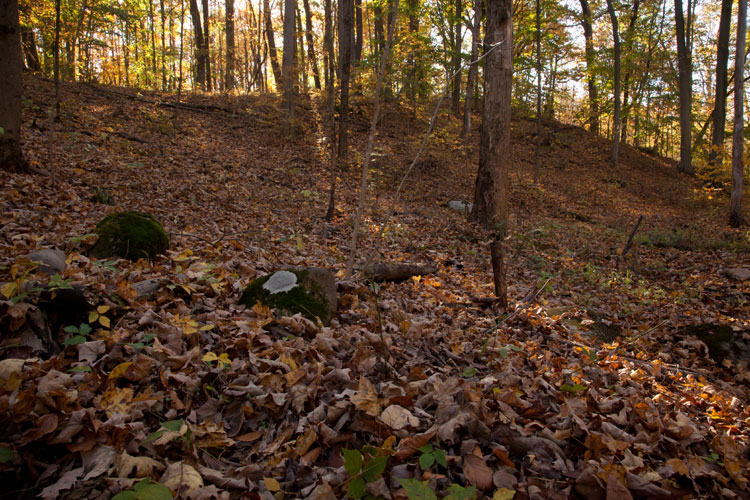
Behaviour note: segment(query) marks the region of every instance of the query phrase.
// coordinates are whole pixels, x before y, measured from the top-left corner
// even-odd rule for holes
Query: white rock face
[[[452,200],[448,202],[447,206],[455,211],[469,213],[473,210],[473,203],[464,201],[456,200]]]
[[[294,273],[287,271],[278,271],[272,275],[263,285],[262,288],[269,291],[269,293],[274,294],[289,291],[297,286],[297,277]]]

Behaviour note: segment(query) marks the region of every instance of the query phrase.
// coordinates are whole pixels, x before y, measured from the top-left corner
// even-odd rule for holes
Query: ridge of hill
[[[545,120],[542,183],[531,184],[536,124],[523,118],[513,121],[510,235],[507,244],[511,313],[494,310],[487,244],[491,235],[445,205],[450,200],[471,200],[477,163],[478,119],[470,142],[459,141],[460,121],[445,111],[404,190],[380,250],[382,260],[434,264],[435,274],[377,286],[343,277],[371,104],[364,97],[353,98],[350,164],[340,168],[335,219],[324,223],[329,181],[321,100],[301,97],[295,139],[281,138],[281,113],[275,96],[186,96],[183,105],[163,93],[64,83],[61,123],[50,123],[47,113],[53,96],[50,81],[28,77],[24,103],[24,149],[27,159],[50,176],[6,175],[0,183],[0,282],[18,280],[28,252],[51,247],[66,251],[68,265],[61,278],[85,287],[88,300],[108,321],[91,316],[89,341],[20,361],[19,343],[44,331],[61,339],[66,335],[30,301],[0,301],[0,426],[0,475],[13,493],[51,498],[108,498],[148,477],[193,498],[342,498],[352,482],[341,453],[345,449],[363,450],[385,466],[368,484],[373,497],[407,498],[397,478],[424,480],[441,495],[453,485],[474,488],[483,498],[609,498],[748,497],[750,426],[750,360],[742,349],[750,345],[750,284],[738,271],[750,269],[750,234],[727,227],[725,194],[705,191],[694,178],[677,175],[675,164],[623,144],[617,169],[608,162],[609,142],[576,127]],[[237,306],[242,290],[253,278],[284,267],[305,265],[338,270],[339,311],[330,328],[299,317],[278,317],[266,308]],[[430,109],[411,110],[389,102],[377,134],[362,247],[369,250],[403,172],[417,150]],[[170,233],[171,251],[153,262],[95,261],[85,254],[94,224],[117,209],[152,213]],[[713,326],[732,337],[730,352],[720,356],[714,348]],[[150,297],[135,297],[132,284],[157,279],[162,286]],[[628,255],[618,256],[639,214],[645,216]],[[447,453],[443,467],[422,459],[428,444]]]

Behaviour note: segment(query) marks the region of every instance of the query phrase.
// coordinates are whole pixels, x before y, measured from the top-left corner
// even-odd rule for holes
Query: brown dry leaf
[[[158,471],[162,470],[164,467],[161,463],[149,457],[136,457],[130,456],[127,452],[123,451],[116,459],[114,464],[118,477],[134,477],[139,478],[152,476],[155,470]]]
[[[358,391],[351,399],[357,409],[373,417],[379,416],[381,411],[381,405],[374,386],[366,377],[361,376],[359,382]]]
[[[434,427],[424,433],[409,437],[402,440],[396,449],[394,456],[397,460],[404,461],[413,455],[418,452],[419,448],[429,443],[434,438],[437,433],[436,427]]]
[[[267,489],[271,492],[276,492],[281,490],[281,487],[279,481],[274,478],[269,477],[265,477],[264,476],[263,481]]]
[[[607,475],[606,496],[606,500],[632,500],[632,496],[629,490],[615,474],[611,473]]]
[[[493,485],[493,471],[487,465],[482,457],[479,457],[473,454],[469,454],[463,456],[463,465],[462,470],[468,482],[483,491],[491,489]]]
[[[185,496],[204,486],[202,475],[193,467],[181,461],[170,464],[164,472],[159,482],[174,492],[178,492],[178,496]]]
[[[399,430],[408,427],[418,427],[421,421],[405,408],[399,405],[390,405],[384,410],[380,416],[380,420],[389,427],[394,430]]]

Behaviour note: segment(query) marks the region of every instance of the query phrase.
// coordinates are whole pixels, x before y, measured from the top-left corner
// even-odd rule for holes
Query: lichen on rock
[[[323,324],[328,325],[335,313],[337,304],[334,278],[329,271],[319,268],[304,268],[281,271],[257,278],[246,287],[240,300],[240,304],[251,307],[258,302],[275,309],[282,314],[295,314],[299,313],[312,320],[319,318]],[[266,286],[269,281],[285,284],[287,286]],[[293,274],[296,278],[296,283],[292,283],[288,274]]]
[[[112,213],[103,219],[97,226],[95,231],[99,238],[97,242],[90,252],[93,257],[100,258],[121,257],[132,260],[143,258],[151,259],[157,255],[165,252],[169,246],[169,239],[162,225],[150,214],[131,211]]]

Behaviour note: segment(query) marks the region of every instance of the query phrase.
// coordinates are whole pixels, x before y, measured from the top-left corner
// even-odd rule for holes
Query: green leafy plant
[[[438,496],[429,485],[427,481],[420,481],[416,479],[411,479],[397,478],[397,480],[404,489],[409,500],[438,500]],[[476,500],[477,494],[475,486],[463,487],[457,484],[453,483],[448,486],[447,494],[442,500]]]
[[[15,451],[11,449],[4,447],[0,447],[0,463],[7,463],[11,461],[15,455]]]
[[[185,422],[181,419],[177,420],[166,421],[160,424],[160,429],[152,433],[143,441],[139,444],[144,445],[157,440],[166,434],[170,433],[168,441],[171,441],[178,438],[182,438],[184,445],[188,447],[192,439],[192,433],[189,426],[184,426],[187,428],[183,433],[182,428]]]
[[[159,483],[154,482],[149,479],[144,479],[134,485],[133,489],[121,492],[114,496],[111,500],[171,500],[173,497],[171,491],[165,486]]]
[[[151,343],[157,336],[156,334],[148,333],[143,335],[143,340],[139,342],[132,343],[126,344],[135,349],[141,349],[145,347]]]
[[[422,470],[427,470],[435,464],[437,464],[445,468],[447,467],[445,451],[437,448],[433,448],[432,444],[427,444],[419,448],[421,455],[419,459],[419,464]]]
[[[82,323],[78,326],[72,325],[66,326],[63,330],[67,333],[73,335],[67,339],[62,343],[65,345],[77,345],[83,343],[87,341],[87,335],[91,333],[92,329],[90,325],[86,323]]]
[[[345,469],[350,476],[349,485],[347,493],[349,497],[357,499],[365,497],[366,489],[366,484],[377,480],[385,470],[389,456],[382,454],[380,449],[370,446],[364,446],[361,452],[358,450],[342,450]]]

